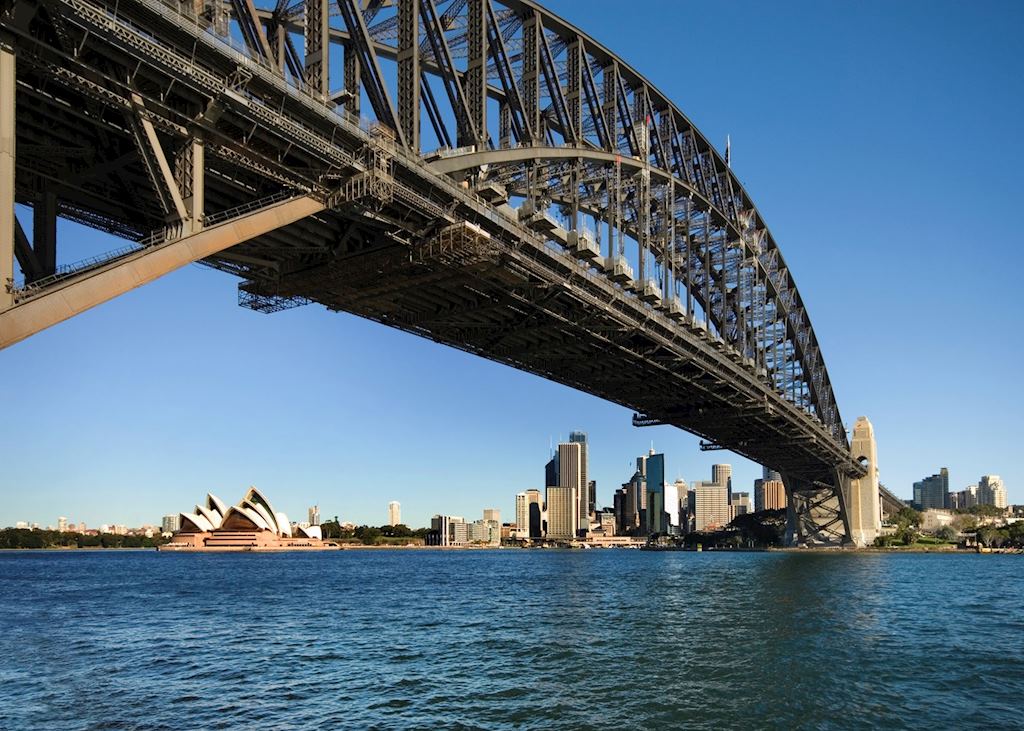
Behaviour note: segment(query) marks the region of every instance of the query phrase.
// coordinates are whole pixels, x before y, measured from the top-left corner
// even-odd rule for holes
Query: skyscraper
[[[165,515],[162,519],[162,533],[173,533],[179,531],[180,521],[180,514],[175,514],[173,515]]]
[[[714,464],[712,467],[712,481],[713,483],[727,488],[727,497],[730,505],[731,504],[732,486],[731,478],[732,476],[732,466],[728,464]]]
[[[723,527],[728,524],[731,518],[730,513],[729,497],[727,493],[728,488],[713,482],[696,482],[692,490],[694,517],[694,527],[695,531],[715,530]]]
[[[761,479],[755,480],[754,501],[754,511],[781,509],[786,509],[786,497],[784,483],[780,480],[766,480]]]
[[[531,489],[524,492],[518,493],[516,497],[516,526],[518,538],[529,538],[534,539],[542,537],[541,521],[542,503],[541,493],[535,489]]]
[[[765,482],[773,480],[782,481],[782,478],[780,473],[767,467],[762,466],[763,471],[762,478]]]
[[[749,493],[743,492],[732,493],[731,518],[735,519],[738,516],[751,512],[752,508]]]
[[[500,524],[500,510],[495,508],[488,508],[483,510],[483,520],[486,522],[492,522]]]
[[[569,443],[580,444],[580,473],[579,482],[582,491],[580,496],[579,515],[580,527],[584,528],[588,526],[590,516],[593,512],[592,502],[590,498],[588,472],[588,442],[586,432],[574,431],[569,434]]]
[[[585,528],[588,524],[588,518],[585,507],[586,498],[584,492],[585,484],[583,480],[583,464],[582,460],[583,444],[576,442],[558,444],[558,487],[567,487],[573,490],[573,502],[575,513],[574,536],[581,526]],[[551,529],[551,508],[549,500],[549,533]],[[581,501],[584,505],[582,510],[580,506]]]
[[[544,487],[558,485],[559,475],[559,470],[558,453],[556,451],[545,465],[545,476]]]
[[[913,507],[918,510],[939,509],[947,507],[949,501],[948,494],[948,472],[947,468],[942,468],[940,473],[929,476],[913,484]]]
[[[566,540],[575,538],[577,534],[578,518],[578,489],[566,486],[548,486],[546,491],[547,511],[547,538]]]
[[[67,531],[68,525],[68,520],[65,516],[58,517],[57,526],[57,530],[62,533]]]
[[[314,505],[308,509],[308,521],[310,526],[316,526],[321,524],[321,520],[318,505]]]
[[[652,454],[647,457],[646,464],[646,489],[647,495],[646,506],[646,535],[667,534],[667,521],[665,497],[665,469],[664,454]]]
[[[996,475],[986,475],[981,478],[977,487],[977,505],[990,505],[999,508],[1007,508],[1007,503],[1006,488],[1000,476]]]
[[[388,516],[389,524],[391,527],[401,524],[401,514],[400,503],[397,501],[392,501],[388,503]]]

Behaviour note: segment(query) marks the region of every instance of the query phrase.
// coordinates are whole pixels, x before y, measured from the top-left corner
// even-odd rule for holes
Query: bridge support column
[[[57,207],[57,196],[50,192],[44,192],[36,202],[33,211],[33,250],[39,266],[39,276],[46,276],[54,273],[56,269]]]
[[[840,547],[850,545],[850,530],[845,487],[841,477],[837,472],[832,475],[832,484],[813,482],[783,473],[787,496],[787,527],[785,541],[787,546],[829,546]]]
[[[191,263],[215,254],[235,245],[283,227],[324,210],[324,203],[308,196],[301,196],[264,207],[170,242],[143,249],[52,285],[38,294],[0,312],[0,350],[36,333]]]
[[[16,67],[13,43],[7,35],[0,35],[0,311],[13,306],[14,249],[16,221],[14,208],[15,198],[15,121]]]

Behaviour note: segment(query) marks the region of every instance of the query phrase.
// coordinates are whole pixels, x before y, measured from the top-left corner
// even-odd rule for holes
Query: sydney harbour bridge
[[[852,453],[811,320],[775,239],[726,161],[673,103],[615,53],[537,4],[521,0],[215,0],[0,0],[0,349],[192,262],[239,277],[239,304],[267,314],[310,303],[365,317],[547,378],[633,409],[636,425],[670,424],[701,436],[704,449],[728,449],[781,472],[786,484],[793,543],[846,543],[868,522],[858,494],[877,485],[869,459]],[[75,262],[71,243],[56,240],[58,216],[115,235],[125,244],[107,255]],[[31,207],[31,223],[18,221],[14,204]]]

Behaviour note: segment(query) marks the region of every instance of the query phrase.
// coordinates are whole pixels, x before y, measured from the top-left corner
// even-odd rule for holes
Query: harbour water
[[[309,554],[164,555],[140,551],[32,551],[0,553],[0,729],[119,729],[606,728],[1020,728],[1024,721],[1024,560],[1016,556],[777,553],[648,553],[636,551],[426,551],[381,550]]]

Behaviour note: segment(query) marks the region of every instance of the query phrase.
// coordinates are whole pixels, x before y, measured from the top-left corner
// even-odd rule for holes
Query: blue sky
[[[991,472],[1005,477],[1011,502],[1024,502],[1024,397],[1020,380],[1024,307],[1018,294],[1024,251],[1020,222],[1024,56],[1018,47],[1024,9],[1019,3],[899,2],[822,3],[688,2],[634,3],[623,19],[620,2],[547,2],[548,6],[621,55],[679,105],[713,142],[732,138],[733,167],[767,219],[809,307],[846,424],[865,414],[875,425],[882,481],[905,497],[913,481],[947,466],[958,489]],[[316,501],[325,516],[381,524],[388,500],[399,499],[407,523],[422,526],[435,511],[476,517],[484,507],[496,506],[510,520],[516,491],[541,485],[549,442],[579,428],[588,431],[600,503],[630,474],[632,459],[653,445],[666,453],[668,476],[708,480],[713,461],[733,462],[736,489],[747,489],[760,468],[727,453],[699,453],[696,438],[670,428],[633,429],[628,411],[574,391],[356,318],[311,306],[268,316],[238,308],[233,278],[195,265],[0,352],[4,418],[0,421],[0,526],[20,520],[144,523],[189,507],[210,490],[233,502],[253,483],[294,518]],[[60,258],[68,262],[121,244],[93,231],[61,224]]]

